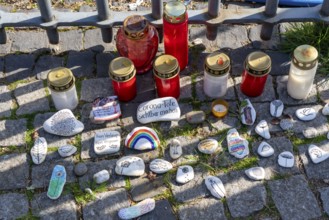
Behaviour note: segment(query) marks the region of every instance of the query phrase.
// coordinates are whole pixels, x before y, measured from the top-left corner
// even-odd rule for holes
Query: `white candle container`
[[[290,68],[288,81],[287,85],[287,89],[288,93],[292,98],[297,99],[305,99],[308,95],[312,88],[313,83],[317,68],[318,62],[318,51],[313,46],[307,45],[302,45],[297,47],[294,51]]]
[[[203,88],[206,95],[212,98],[217,98],[222,97],[226,94],[227,90],[227,83],[229,74],[230,66],[230,60],[228,56],[226,54],[218,52],[215,52],[209,55],[205,58],[204,83]]]
[[[48,73],[47,82],[48,80],[48,87],[50,88],[51,94],[52,99],[57,110],[68,109],[73,110],[78,104],[78,99],[75,84],[75,79],[72,73],[69,69],[61,67],[60,68],[56,68],[52,70]]]

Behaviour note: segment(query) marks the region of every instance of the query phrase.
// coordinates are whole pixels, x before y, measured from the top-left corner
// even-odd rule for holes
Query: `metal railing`
[[[134,11],[122,12],[110,11],[108,5],[108,0],[96,0],[97,7],[97,11],[93,12],[62,12],[51,9],[51,0],[38,0],[39,12],[17,13],[13,13],[0,11],[0,44],[6,44],[6,34],[5,27],[39,27],[45,29],[50,43],[57,44],[59,41],[58,27],[83,26],[93,26],[101,28],[102,38],[104,42],[109,43],[113,40],[113,26],[122,25],[124,19],[128,16],[134,14],[143,15],[155,26],[161,31],[162,26],[163,0],[152,0],[152,11]],[[268,41],[271,37],[274,25],[284,22],[303,22],[308,21],[329,23],[329,0],[324,0],[323,4],[314,7],[302,8],[278,8],[278,0],[266,0],[265,7],[255,8],[220,9],[220,0],[208,0],[208,9],[200,10],[189,10],[189,24],[199,24],[206,25],[207,29],[207,38],[211,40],[216,39],[217,33],[217,29],[220,24],[242,24],[255,23],[262,24],[261,38]]]

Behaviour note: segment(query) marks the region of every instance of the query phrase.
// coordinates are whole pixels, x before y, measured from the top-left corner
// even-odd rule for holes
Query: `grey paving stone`
[[[60,53],[61,52],[73,50],[74,51],[79,51],[83,49],[83,34],[82,30],[70,30],[68,31],[60,31],[59,34],[59,44],[55,46],[53,46],[56,52]]]
[[[143,126],[142,124],[138,122],[136,113],[137,111],[137,109],[140,103],[132,103],[128,102],[126,103],[120,103],[121,110],[122,114],[121,119],[122,127],[129,132],[135,128],[136,127]]]
[[[50,110],[49,103],[43,84],[43,81],[36,81],[28,83],[18,84],[17,88],[14,91],[14,95],[17,101],[19,107],[18,108],[16,112],[16,115],[21,115],[30,114],[43,111],[47,111]]]
[[[102,39],[101,31],[102,30],[98,28],[96,29],[86,30],[84,37],[84,48],[90,50],[98,52],[109,51],[113,51],[116,49],[115,44],[114,42],[110,43],[104,43]],[[115,33],[115,28],[114,31]]]
[[[67,68],[71,69],[72,72],[75,77],[91,77],[94,75],[95,61],[95,55],[93,52],[89,51],[82,51],[80,52],[72,51],[68,53]]]
[[[316,79],[316,83],[319,95],[319,96],[321,100],[322,101],[326,103],[329,102],[329,81],[327,77],[325,76],[317,76]]]
[[[329,187],[327,187],[323,188],[319,189],[319,190],[321,197],[320,196],[323,206],[323,208],[327,215],[329,215]]]
[[[130,149],[126,147],[124,147],[124,155],[129,156],[136,156],[142,158],[145,163],[148,163],[154,159],[158,158],[160,155],[160,150],[159,148],[152,150],[145,150],[141,151],[133,149]]]
[[[28,200],[26,196],[27,195],[16,193],[8,193],[0,195],[0,204],[1,202],[0,210],[1,218],[5,220],[8,219],[17,219],[24,216],[28,214],[29,208]]]
[[[287,75],[289,74],[290,64],[291,59],[289,54],[277,51],[266,51],[267,54],[271,57],[272,65],[270,74],[273,76],[283,75]]]
[[[299,174],[300,172],[298,168],[298,159],[296,154],[295,157],[295,162],[293,167],[291,168],[284,168],[278,165],[278,156],[281,152],[286,151],[293,153],[293,146],[289,139],[285,137],[274,137],[269,140],[265,140],[267,143],[271,145],[274,149],[274,154],[271,156],[267,158],[263,158],[259,156],[258,165],[264,168],[265,170],[266,176],[265,174],[265,179],[269,180],[277,175],[288,175]],[[255,155],[259,155],[257,154],[257,149],[259,145],[262,142],[258,141],[260,142],[256,142],[252,143],[252,149]]]
[[[114,52],[111,52],[107,53],[101,53],[97,54],[96,58],[97,68],[97,77],[109,77],[109,72],[108,74],[109,69],[109,65],[112,60],[118,56],[119,55],[112,53]]]
[[[22,54],[18,55],[14,54],[10,54],[5,57],[5,78],[8,83],[14,82],[14,81],[26,79],[32,76],[32,67],[33,69],[35,59],[33,55],[27,54]]]
[[[63,57],[59,57],[51,55],[43,55],[45,56],[41,56],[37,61],[33,71],[33,74],[36,75],[37,79],[46,80],[47,78],[47,76],[50,70],[58,67],[62,67],[64,63],[64,61]]]
[[[113,155],[97,155],[94,151],[94,139],[96,132],[105,131],[118,131],[121,135],[121,131],[120,127],[113,127],[109,128],[106,128],[84,132],[82,133],[81,138],[82,149],[81,150],[81,158],[84,159],[108,157],[109,156],[118,155],[120,152],[112,154]]]
[[[4,55],[12,53],[11,52],[12,41],[10,36],[12,35],[12,32],[6,31],[7,36],[7,40],[6,44],[0,44],[0,55]]]
[[[0,85],[0,118],[3,117],[10,117],[11,115],[11,111],[13,103],[13,99],[12,99],[10,90],[8,90],[7,86],[3,85]]]
[[[65,219],[78,219],[77,213],[78,209],[78,207],[75,202],[73,195],[65,193],[62,193],[62,194],[58,199],[54,200],[49,199],[46,192],[35,195],[31,203],[32,205],[32,214],[40,219],[48,220]]]
[[[193,109],[192,105],[185,103],[179,103],[179,105],[181,112],[181,116],[179,120],[177,121],[173,121],[159,122],[160,124],[160,130],[166,132],[170,131],[172,129],[180,127],[183,127],[189,123],[186,120],[186,114],[191,111],[193,110]]]
[[[108,219],[115,220],[119,220],[118,211],[123,208],[129,207],[130,204],[127,195],[126,191],[123,189],[117,189],[119,190],[104,192],[96,195],[102,199],[99,199],[95,200],[88,203],[82,208],[83,210],[83,215],[84,219],[89,220],[110,220]]]
[[[136,97],[130,102],[139,102],[137,103],[148,101],[156,98],[156,95],[155,82],[153,78],[153,74],[152,71],[148,71],[147,73],[141,75],[137,75],[136,78],[136,85],[137,93]]]
[[[296,175],[298,176],[293,176],[287,179],[278,180],[269,182],[269,187],[271,192],[272,198],[283,220],[302,219],[313,219],[317,218],[321,216],[321,212],[316,199],[314,195],[310,189],[306,180],[302,175]]]
[[[176,216],[174,214],[171,206],[169,202],[170,201],[163,199],[165,200],[157,200],[155,204],[155,208],[153,211],[139,217],[140,220],[176,220]]]
[[[74,173],[74,165],[73,158],[71,157],[63,158],[59,155],[57,151],[52,151],[54,152],[48,152],[45,160],[42,164],[38,165],[32,165],[32,170],[31,174],[32,182],[31,186],[35,188],[39,188],[48,187],[51,176],[53,169],[56,165],[61,165],[65,167],[67,175],[66,180],[67,183],[72,183],[76,181],[76,177]]]
[[[191,76],[181,76],[180,79],[180,97],[178,98],[183,99],[187,99],[192,98],[192,83]]]
[[[124,187],[125,185],[125,181],[123,176],[120,176],[116,174],[114,168],[115,170],[116,161],[118,160],[101,160],[103,161],[93,162],[86,162],[88,169],[87,173],[83,176],[79,178],[79,184],[81,189],[84,189],[88,187],[91,188],[93,181],[93,175],[98,172],[105,169],[105,170],[109,171],[110,175],[110,179],[107,183],[107,186],[111,188],[115,188]]]
[[[227,219],[225,215],[224,207],[222,202],[213,198],[206,198],[187,204],[186,204],[179,206],[178,215],[179,215],[179,219],[183,220],[198,219],[218,219],[225,220]]]
[[[308,104],[312,104],[317,102],[317,96],[316,85],[314,82],[313,87],[307,98],[303,100],[297,100],[290,97],[287,91],[287,88],[288,76],[280,76],[278,77],[277,78],[277,92],[279,97],[278,98],[286,105],[293,105]]]
[[[313,163],[309,156],[308,149],[309,145],[300,145],[302,146],[298,146],[298,151],[305,169],[307,177],[310,179],[314,179],[321,180],[329,179],[329,165],[328,161],[324,161],[320,163],[316,164]],[[317,146],[323,150],[329,152],[329,145],[328,141],[324,141],[319,143],[313,143]]]
[[[97,78],[93,79],[87,79],[82,81],[81,94],[81,96],[80,100],[88,102],[92,102],[95,98],[100,97],[104,97],[112,95],[114,95],[114,93],[112,89],[112,83],[110,79],[111,78]]]
[[[29,161],[27,155],[28,154],[22,153],[23,154],[18,154],[14,153],[16,154],[11,154],[0,156],[0,179],[3,181],[0,181],[0,190],[7,190],[14,189],[25,188],[27,185],[29,174]]]
[[[256,49],[268,49],[277,50],[279,46],[280,42],[279,30],[279,26],[277,25],[274,26],[271,39],[267,41],[262,40],[260,36],[262,25],[254,25],[256,26],[251,26],[249,30],[249,38],[252,43],[253,47]]]
[[[4,120],[0,121],[0,131],[1,129],[0,136],[0,146],[21,146],[25,144],[26,143],[25,138],[27,126],[27,120],[25,119],[20,119],[16,120]]]
[[[39,51],[49,50],[48,48],[49,46],[48,39],[45,31],[39,31],[41,30],[35,31],[27,31],[22,30],[15,32],[15,34],[11,35],[12,44],[11,51],[13,53],[18,51],[19,52],[29,53]]]
[[[258,50],[252,48],[240,47],[242,48],[237,48],[230,51],[229,54],[231,61],[231,74],[234,76],[241,76],[244,70],[244,63],[248,55],[253,52],[258,51]]]

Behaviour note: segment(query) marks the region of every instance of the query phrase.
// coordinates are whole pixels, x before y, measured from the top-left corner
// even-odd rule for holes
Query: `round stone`
[[[280,122],[280,127],[284,130],[288,130],[292,129],[293,125],[293,124],[292,120],[288,119],[282,119]]]
[[[88,170],[88,169],[85,163],[79,163],[75,165],[74,169],[74,173],[78,176],[83,176]]]
[[[206,154],[211,154],[215,152],[217,150],[218,146],[218,141],[214,139],[209,138],[209,139],[202,140],[198,145],[198,150],[203,153]]]
[[[295,113],[298,118],[299,119],[303,121],[309,121],[313,120],[316,116],[317,112],[312,108],[303,108],[296,110],[296,112]]]

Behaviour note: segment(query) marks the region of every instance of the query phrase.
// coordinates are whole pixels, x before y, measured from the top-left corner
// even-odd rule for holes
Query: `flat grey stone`
[[[323,208],[327,215],[329,215],[329,187],[327,187],[319,189],[320,194],[321,198],[320,196],[323,206]]]
[[[11,115],[11,111],[13,103],[13,100],[11,96],[11,92],[8,90],[7,86],[3,85],[0,85],[0,118],[3,117],[10,117]]]
[[[113,53],[114,52],[111,52],[107,53],[101,53],[97,54],[96,58],[97,68],[97,77],[109,77],[109,72],[108,74],[109,69],[109,65],[112,60],[116,57],[118,56]]]
[[[148,163],[157,158],[160,156],[160,150],[159,148],[152,150],[141,150],[143,151],[128,148],[124,146],[124,155],[127,156],[134,156],[139,157],[146,163]]]
[[[28,200],[25,194],[13,193],[7,193],[5,194],[1,194],[0,197],[0,202],[1,204],[0,209],[1,219],[17,219],[24,216],[28,214],[29,209],[29,205]]]
[[[156,94],[155,83],[153,76],[153,72],[152,71],[148,71],[147,73],[139,75],[136,75],[136,85],[137,93],[136,97],[130,102],[143,102],[151,100],[156,98]]]
[[[79,176],[83,176],[88,170],[88,168],[85,163],[81,162],[77,164],[74,166],[74,171],[75,175]]]
[[[32,182],[31,186],[35,188],[39,188],[48,187],[49,183],[52,173],[53,168],[57,165],[61,165],[64,166],[67,174],[66,181],[66,183],[72,183],[76,181],[76,177],[74,173],[74,162],[72,157],[63,158],[59,155],[57,151],[52,151],[54,152],[48,152],[45,160],[42,164],[36,165],[32,165],[32,170],[31,174]]]
[[[192,98],[192,81],[191,76],[181,76],[180,79],[180,97],[178,98],[183,99],[188,99]]]
[[[287,179],[277,180],[273,181],[269,181],[269,186],[274,203],[280,214],[283,220],[300,219],[312,219],[317,218],[321,216],[321,212],[316,199],[314,195],[310,189],[306,180],[302,175],[296,175],[298,176],[293,176]]]
[[[328,103],[329,101],[329,81],[327,77],[325,76],[317,76],[316,79],[316,83],[319,94],[320,100],[326,103]]]
[[[155,204],[155,209],[152,211],[139,217],[140,220],[176,220],[176,216],[174,214],[171,206],[168,200],[162,199],[164,200],[157,200]]]
[[[88,203],[84,206],[83,207],[83,216],[85,220],[110,220],[108,219],[115,220],[119,220],[118,212],[120,209],[129,207],[130,205],[127,194],[125,190],[126,189],[118,189],[114,191],[110,191],[97,194],[97,195],[100,199],[95,200]]]
[[[62,193],[62,194],[58,199],[54,200],[49,199],[46,192],[45,192],[36,195],[35,194],[31,203],[32,207],[32,212],[33,216],[37,217],[44,220],[68,219],[78,219],[77,213],[78,209],[78,207],[75,202],[73,195],[65,193]]]
[[[270,74],[273,76],[286,75],[290,74],[289,73],[290,65],[291,58],[289,53],[285,53],[277,51],[266,51],[266,52],[270,57],[272,61],[272,65]]]
[[[73,50],[74,51],[79,51],[83,49],[83,34],[82,30],[70,30],[68,31],[60,31],[59,34],[59,44],[55,46],[54,46],[56,51],[59,53],[61,52]]]
[[[160,122],[160,130],[163,131],[167,132],[175,128],[182,127],[188,124],[188,123],[186,119],[186,113],[187,113],[193,110],[193,109],[192,105],[185,103],[179,103],[179,105],[181,112],[181,117],[176,121],[172,121]]]
[[[27,31],[22,30],[15,32],[15,34],[11,35],[12,44],[11,51],[14,52],[19,52],[28,53],[35,52],[39,50],[48,50],[49,45],[47,36],[45,31]]]
[[[109,77],[107,78],[103,78],[87,79],[82,81],[81,93],[81,97],[80,100],[88,102],[92,102],[95,98],[100,97],[105,97],[109,96],[114,95],[114,93],[112,89],[112,83]]]
[[[86,30],[85,34],[84,35],[84,48],[90,50],[98,52],[109,51],[113,51],[116,49],[115,44],[114,42],[110,43],[104,43],[102,39],[101,30],[102,29],[97,28],[96,29]],[[115,32],[115,28],[113,31]]]
[[[274,154],[272,156],[265,158],[259,156],[258,164],[259,166],[264,168],[265,172],[265,179],[269,180],[279,174],[280,175],[288,175],[299,174],[300,172],[298,168],[297,157],[295,157],[295,162],[293,167],[288,169],[280,166],[278,164],[278,155],[284,151],[294,152],[293,151],[293,146],[289,139],[285,137],[274,137],[266,141],[267,143],[272,146],[274,150]],[[252,149],[255,155],[258,155],[257,152],[258,147],[261,142],[261,141],[257,142],[252,143]]]
[[[121,111],[122,114],[121,119],[122,127],[128,131],[129,132],[135,128],[136,127],[143,126],[137,119],[137,109],[140,103],[135,103],[129,102],[123,103],[124,102],[120,103]]]
[[[8,83],[11,83],[18,80],[23,80],[28,78],[32,76],[32,67],[33,69],[35,59],[33,55],[27,54],[21,54],[19,55],[12,54],[5,56],[5,78]]]
[[[0,146],[21,146],[25,144],[26,142],[25,138],[27,127],[27,120],[25,119],[20,119],[16,120],[4,120],[0,121],[0,131],[1,129],[0,136]]]
[[[14,91],[14,95],[16,99],[19,106],[16,112],[16,115],[21,115],[30,114],[43,111],[48,111],[50,110],[49,103],[42,81],[36,81],[22,84],[18,84],[17,88]]]
[[[254,25],[256,26],[252,26],[249,30],[249,38],[252,43],[253,47],[253,48],[260,49],[264,49],[277,50],[280,43],[280,40],[279,29],[278,25],[275,25],[273,29],[272,35],[270,40],[266,41],[261,39],[260,35],[261,33],[262,25]]]
[[[15,154],[11,154],[0,156],[0,179],[3,181],[0,181],[0,190],[6,190],[24,188],[27,186],[29,174],[29,161],[26,153],[19,154],[13,153]]]
[[[227,219],[225,213],[223,203],[219,200],[209,197],[211,198],[207,198],[203,199],[187,204],[186,204],[179,206],[178,215],[179,215],[179,219],[183,220],[200,219],[218,219],[225,220]]]
[[[125,185],[125,181],[123,176],[120,176],[116,174],[114,170],[116,165],[116,160],[101,160],[103,161],[93,162],[86,162],[88,169],[87,173],[83,176],[79,178],[79,184],[81,189],[90,188],[93,181],[93,175],[98,172],[105,169],[109,172],[110,176],[110,180],[108,181],[107,182],[107,186],[111,188],[115,188],[124,187]]]
[[[80,52],[72,51],[68,53],[68,58],[66,67],[70,69],[75,77],[91,77],[94,75],[94,71],[95,55],[93,52],[89,51],[82,51]]]
[[[307,177],[310,179],[315,179],[320,180],[329,179],[329,165],[328,161],[324,161],[320,163],[317,164],[313,163],[309,155],[308,150],[309,145],[302,145],[298,146],[298,151],[305,169]],[[329,152],[329,144],[327,141],[323,141],[319,143],[316,143],[316,147],[317,146],[323,150]]]
[[[50,55],[43,55],[45,56],[41,56],[37,61],[33,71],[33,74],[36,75],[37,79],[46,80],[49,72],[50,70],[58,67],[62,67],[64,63],[64,61],[63,57],[58,57]]]

